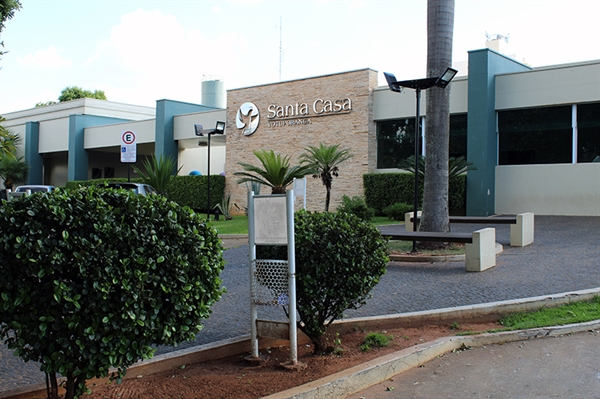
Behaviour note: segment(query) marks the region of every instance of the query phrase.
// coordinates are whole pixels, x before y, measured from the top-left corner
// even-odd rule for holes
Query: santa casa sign
[[[295,104],[281,105],[272,104],[268,106],[268,114],[267,118],[270,120],[316,116],[322,116],[335,114],[348,113],[352,110],[352,101],[348,98],[334,100],[328,99],[316,99],[312,104],[296,102]]]

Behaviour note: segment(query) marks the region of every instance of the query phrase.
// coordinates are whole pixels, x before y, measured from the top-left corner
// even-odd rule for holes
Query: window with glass
[[[408,158],[414,154],[415,142],[415,117],[379,122],[377,129],[377,169],[398,168],[400,161]]]
[[[572,163],[573,138],[572,129],[572,106],[564,106],[504,111],[498,111],[499,157],[499,165],[545,164],[558,163]]]
[[[594,162],[600,162],[600,103],[593,103],[589,104],[581,104],[577,105],[577,119],[578,133],[577,160],[579,163]]]
[[[449,135],[449,157],[454,158],[462,157],[467,158],[467,126],[468,120],[466,112],[465,114],[454,114],[450,116]]]
[[[414,155],[415,117],[386,121],[378,122],[377,127],[377,169],[398,168],[399,162]],[[467,157],[467,114],[450,115],[449,157]],[[423,125],[424,118],[422,118],[420,143],[422,143]],[[423,147],[419,153],[423,154]]]

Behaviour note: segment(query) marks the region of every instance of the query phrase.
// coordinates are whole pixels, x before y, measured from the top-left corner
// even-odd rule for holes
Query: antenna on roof
[[[280,32],[279,54],[279,79],[281,82],[282,76],[282,65],[283,57],[282,38],[282,16],[280,16],[280,22],[279,26]]]

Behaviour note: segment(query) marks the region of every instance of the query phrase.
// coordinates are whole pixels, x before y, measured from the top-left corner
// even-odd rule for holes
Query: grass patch
[[[386,216],[376,216],[371,219],[371,223],[376,226],[390,225],[393,224],[395,225],[400,224],[404,225],[404,221],[401,222],[396,220],[392,220],[390,219]]]
[[[236,215],[230,220],[226,220],[222,217],[219,221],[211,220],[210,223],[218,232],[220,234],[248,234],[248,221],[247,216],[243,215]]]
[[[236,215],[230,220],[226,220],[222,217],[219,221],[216,221],[211,219],[210,224],[215,228],[216,228],[219,234],[248,234],[248,221],[247,216],[243,215]],[[399,224],[400,222],[388,219],[388,217],[384,216],[380,216],[372,218],[371,223],[376,226],[386,225],[393,224]]]
[[[504,331],[509,330],[517,330],[580,323],[600,319],[600,296],[596,296],[591,300],[572,303],[553,308],[543,308],[533,312],[511,314],[501,319],[499,323],[505,326]]]
[[[536,311],[530,312],[522,312],[510,314],[502,318],[499,323],[506,327],[485,331],[491,333],[518,330],[556,326],[586,322],[596,320],[600,320],[600,296],[595,296],[592,300],[575,302],[557,307],[547,308],[542,308]],[[480,332],[469,331],[467,332],[462,332],[456,335],[472,335],[482,333]]]
[[[374,348],[380,348],[388,346],[390,342],[393,338],[393,336],[381,333],[373,332],[368,334],[367,334],[360,348],[363,351],[367,351]]]

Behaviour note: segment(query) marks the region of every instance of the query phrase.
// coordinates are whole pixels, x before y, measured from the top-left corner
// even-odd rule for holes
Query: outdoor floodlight
[[[391,91],[398,92],[402,92],[402,87],[398,84],[397,80],[394,75],[386,72],[384,72],[384,75]]]
[[[421,91],[436,86],[443,89],[447,86],[457,73],[456,69],[448,67],[443,74],[437,77],[409,80],[401,81],[397,81],[394,75],[389,73],[384,72],[384,75],[391,91],[398,92],[402,92],[402,87],[415,89],[416,93],[416,107],[415,130],[415,149],[414,156],[415,162],[414,171],[414,192],[413,215],[413,231],[417,232],[418,195],[419,187],[418,183],[419,157],[420,153],[419,149],[420,127],[420,97]],[[413,245],[412,252],[417,252],[417,245],[415,239]]]
[[[435,86],[442,88],[444,88],[447,86],[457,73],[458,71],[455,69],[448,67],[444,73],[438,78],[435,84]]]

